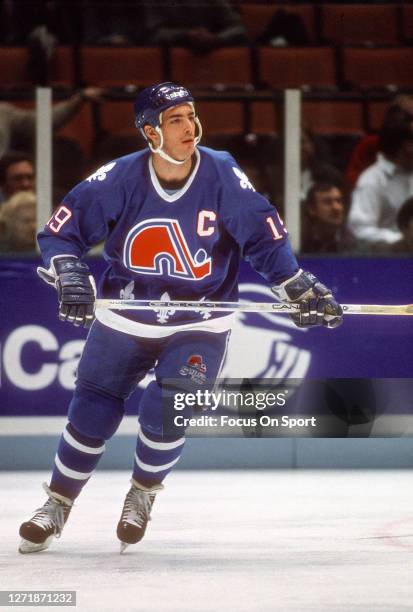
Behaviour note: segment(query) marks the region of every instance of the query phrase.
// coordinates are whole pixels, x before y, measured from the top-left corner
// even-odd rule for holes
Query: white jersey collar
[[[191,185],[197,173],[199,167],[200,161],[200,154],[198,150],[199,149],[195,149],[196,163],[194,168],[187,180],[184,186],[172,194],[168,194],[162,187],[157,176],[153,166],[152,155],[150,155],[149,160],[149,168],[151,180],[153,186],[160,197],[164,200],[168,202],[173,202],[177,200],[184,195]]]

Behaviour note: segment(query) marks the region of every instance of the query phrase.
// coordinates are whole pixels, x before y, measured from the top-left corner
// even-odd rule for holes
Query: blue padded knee
[[[69,420],[78,432],[86,436],[108,440],[116,431],[119,426],[124,414],[124,400],[106,394],[101,390],[88,387],[81,383],[78,383],[71,402],[69,406],[68,416]]]
[[[139,407],[139,420],[141,427],[149,432],[153,435],[160,436],[164,439],[170,438],[173,439],[184,436],[186,427],[174,427],[174,416],[179,415],[188,418],[192,416],[192,409],[188,406],[178,412],[174,408],[174,399],[175,393],[183,389],[188,391],[188,388],[183,381],[182,386],[177,385],[164,388],[156,381],[152,381],[145,390],[141,399]]]
[[[144,392],[139,405],[139,420],[141,427],[156,435],[162,435],[163,430],[162,421],[163,423],[162,404],[162,391],[160,386],[155,380],[149,383]]]

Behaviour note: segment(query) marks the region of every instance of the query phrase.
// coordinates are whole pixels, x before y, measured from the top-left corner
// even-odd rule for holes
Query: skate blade
[[[33,553],[34,552],[39,552],[48,548],[52,542],[54,535],[50,535],[43,543],[37,544],[24,539],[21,540],[18,550],[21,554]]]
[[[124,542],[120,542],[120,554],[122,554],[126,549],[129,545],[129,544]]]

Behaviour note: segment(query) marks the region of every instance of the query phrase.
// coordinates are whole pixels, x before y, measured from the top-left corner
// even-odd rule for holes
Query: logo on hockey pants
[[[152,275],[163,275],[197,281],[201,280],[211,274],[212,261],[204,249],[199,249],[193,257],[189,249],[178,220],[177,219],[152,219],[140,222],[130,231],[125,242],[124,255],[124,263],[127,268],[137,273]]]
[[[188,359],[186,364],[182,366],[179,372],[182,376],[186,376],[190,377],[193,381],[201,384],[206,382],[206,377],[206,373],[205,375],[207,369],[201,355],[191,355]]]

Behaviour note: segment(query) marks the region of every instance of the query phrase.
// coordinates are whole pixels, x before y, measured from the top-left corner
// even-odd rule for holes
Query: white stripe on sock
[[[56,453],[55,460],[55,464],[59,471],[65,476],[73,479],[80,480],[85,480],[89,478],[93,473],[93,471],[89,473],[84,473],[76,471],[66,467],[59,458]]]
[[[153,473],[160,472],[170,468],[171,467],[177,463],[180,457],[177,458],[170,462],[166,464],[155,466],[144,463],[139,459],[136,453],[135,454],[135,461],[138,467],[145,471]]]
[[[159,450],[163,450],[165,451],[174,449],[184,444],[185,440],[185,436],[173,442],[157,442],[153,441],[146,437],[142,431],[140,427],[139,429],[138,436],[143,443],[147,446],[152,449]]]
[[[63,429],[63,437],[66,442],[71,446],[76,449],[82,452],[90,454],[97,454],[95,455],[102,454],[105,450],[105,445],[98,447],[90,447],[83,444],[77,441],[70,433],[67,429]]]

